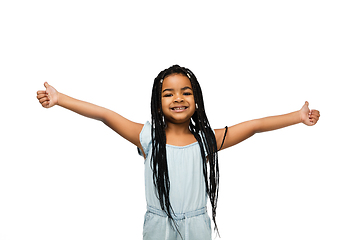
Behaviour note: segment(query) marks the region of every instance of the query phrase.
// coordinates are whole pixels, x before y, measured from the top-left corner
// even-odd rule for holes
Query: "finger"
[[[310,111],[308,105],[309,107],[309,103],[306,101],[302,108],[303,110]]]
[[[309,119],[312,121],[318,122],[317,121],[319,120],[319,116],[315,115],[311,115]]]
[[[47,92],[44,90],[39,90],[38,92],[37,90],[37,95],[41,94],[45,94]]]
[[[43,107],[47,108],[49,105],[49,101],[44,101],[42,104]]]
[[[310,125],[315,125],[317,122],[318,121],[314,120],[310,122],[312,124]]]
[[[37,97],[39,99],[46,97],[48,96],[45,94],[38,94]]]
[[[315,119],[318,120],[320,116],[316,114],[312,114],[308,117],[311,119]]]
[[[312,119],[309,120],[310,126],[311,126],[315,124],[316,124],[316,120]]]
[[[48,88],[49,85],[46,81],[44,84],[45,88]]]
[[[317,110],[312,110],[312,113],[320,116],[320,112]]]
[[[39,99],[39,102],[42,103],[46,101],[48,101],[49,103],[50,99],[45,97],[46,98]]]
[[[308,117],[314,117],[319,118],[320,116],[320,114],[316,112],[314,113],[313,113]]]
[[[310,116],[310,120],[311,120],[315,119],[316,121],[320,119],[319,118],[318,116]]]
[[[313,114],[320,115],[320,112],[318,110],[312,109],[311,112]]]
[[[316,124],[318,120],[314,119],[311,119],[310,122],[312,124]]]

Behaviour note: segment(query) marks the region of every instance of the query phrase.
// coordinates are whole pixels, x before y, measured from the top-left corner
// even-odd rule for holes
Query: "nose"
[[[184,101],[181,95],[179,94],[178,93],[175,97],[174,102],[183,102]]]

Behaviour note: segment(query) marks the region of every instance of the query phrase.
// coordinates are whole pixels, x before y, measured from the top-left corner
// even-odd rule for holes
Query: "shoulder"
[[[151,131],[152,127],[149,121],[147,121],[143,126],[141,131],[139,135],[140,147],[138,147],[140,151],[139,152],[140,155],[144,157],[146,157],[147,156],[149,152],[152,139],[151,136]]]

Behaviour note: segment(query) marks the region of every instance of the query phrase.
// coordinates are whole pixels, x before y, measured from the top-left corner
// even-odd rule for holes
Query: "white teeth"
[[[184,110],[186,108],[184,107],[180,107],[176,108],[172,108],[175,110]]]

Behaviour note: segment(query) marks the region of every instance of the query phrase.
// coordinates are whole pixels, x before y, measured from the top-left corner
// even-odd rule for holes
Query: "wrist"
[[[64,105],[62,105],[63,101],[63,100],[65,96],[65,95],[59,92],[58,91],[57,98],[57,102],[56,100],[55,105],[62,106]]]
[[[304,123],[304,119],[302,117],[301,110],[297,110],[299,111],[296,111],[297,117],[296,117],[298,121],[297,123]]]

